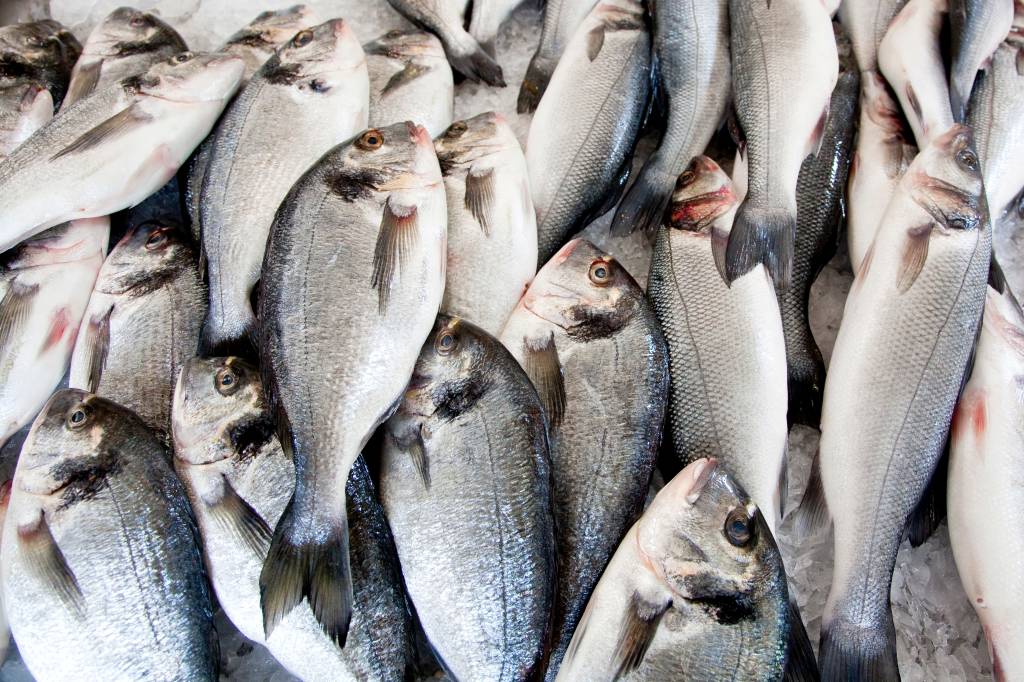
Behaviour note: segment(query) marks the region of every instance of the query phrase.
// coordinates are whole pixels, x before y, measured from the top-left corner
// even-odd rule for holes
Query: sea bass
[[[978,71],[993,54],[1010,32],[1015,13],[1014,0],[949,0],[949,7],[951,31],[951,62],[949,74],[950,100],[954,118],[963,123]]]
[[[843,27],[849,35],[857,64],[861,72],[878,71],[878,48],[890,24],[907,0],[846,0],[839,6],[839,17]]]
[[[391,31],[364,45],[370,82],[369,126],[381,127],[408,120],[424,126],[433,138],[439,135],[452,123],[454,112],[454,92],[453,75],[440,42],[433,34],[422,31]]]
[[[545,5],[539,45],[529,64],[518,96],[517,111],[522,114],[534,112],[547,88],[549,82],[562,54],[577,29],[594,7],[598,0],[549,0]]]

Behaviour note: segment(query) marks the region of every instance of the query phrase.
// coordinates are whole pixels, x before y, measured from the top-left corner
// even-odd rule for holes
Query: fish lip
[[[691,475],[691,484],[689,489],[685,496],[685,500],[690,506],[694,505],[718,468],[718,460],[715,458],[710,458],[703,460],[697,460],[690,465],[695,467]]]
[[[429,146],[432,151],[433,149],[433,141],[425,127],[414,123],[408,120],[406,124],[408,128],[410,136],[410,140],[420,147]]]

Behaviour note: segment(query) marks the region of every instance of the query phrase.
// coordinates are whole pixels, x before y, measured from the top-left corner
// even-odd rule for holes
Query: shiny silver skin
[[[474,2],[472,10],[472,14],[469,26],[469,33],[490,56],[495,57],[495,45],[499,29],[502,24],[511,14],[516,7],[521,4],[523,0],[489,0],[485,2]]]
[[[54,108],[59,107],[66,94],[72,69],[81,54],[82,46],[72,33],[58,22],[49,19],[40,21],[21,23],[0,27],[0,90],[17,85],[34,84],[49,90]]]
[[[355,598],[352,632],[343,651],[325,635],[308,606],[297,607],[268,639],[264,634],[258,582],[272,528],[283,511],[294,485],[294,467],[275,438],[257,368],[238,358],[190,359],[181,371],[175,393],[174,412],[174,466],[187,489],[203,541],[204,558],[217,601],[237,628],[249,639],[265,646],[287,670],[306,682],[337,680],[399,680],[405,675],[407,646],[411,627],[393,543],[364,461],[358,459],[347,484]],[[248,519],[259,529],[251,538],[239,531]],[[232,507],[239,498],[249,509],[244,511]]]
[[[819,451],[821,482],[834,529],[835,560],[832,586],[823,616],[820,661],[824,680],[848,679],[851,674],[875,680],[898,677],[895,635],[889,601],[890,585],[897,552],[909,517],[923,495],[942,452],[952,414],[975,340],[984,302],[991,247],[991,234],[980,169],[968,128],[956,124],[921,151],[903,177],[850,292],[826,380]]]
[[[536,272],[537,250],[536,217],[531,198],[525,159],[514,132],[501,114],[490,112],[454,124],[434,142],[444,178],[448,208],[448,235],[446,284],[442,306],[444,312],[467,319],[491,334],[497,336]]]
[[[964,121],[977,74],[985,62],[990,59],[1000,44],[1006,39],[1014,20],[1015,8],[1014,0],[949,0],[949,9],[951,32],[951,62],[949,74],[950,100],[954,118],[958,121]]]
[[[715,460],[697,459],[681,471],[658,494],[621,543],[594,592],[557,679],[563,681],[649,680],[653,682],[715,680],[723,679],[765,681],[782,679],[788,633],[786,578],[777,546],[758,508]]]
[[[0,569],[8,618],[21,655],[34,678],[42,682],[76,679],[137,679],[197,682],[216,682],[220,654],[196,527],[184,488],[170,467],[170,454],[157,437],[129,410],[81,390],[58,390],[36,420],[21,452],[5,523]]]
[[[11,153],[32,134],[51,120],[54,108],[52,98],[48,90],[38,84],[29,83],[0,89],[0,161]]]
[[[650,37],[640,0],[609,0],[599,3],[573,34],[531,121],[526,152],[538,228],[539,268],[575,233],[607,208],[608,199],[617,195],[630,164],[635,143],[646,108],[649,88]]]
[[[858,67],[862,72],[878,70],[877,56],[878,48],[891,22],[907,0],[844,0],[840,5],[838,15],[843,27],[849,35]]]
[[[187,235],[179,226],[162,221],[142,223],[126,235],[111,251],[99,272],[71,357],[69,387],[82,389],[114,401],[133,411],[152,429],[166,436],[170,436],[172,399],[176,378],[183,364],[196,353],[201,322],[206,309],[206,288],[199,275],[196,252]]]
[[[537,679],[541,673],[555,582],[555,552],[549,460],[544,415],[537,393],[518,364],[498,341],[467,321],[441,315],[423,346],[412,381],[397,412],[386,423],[381,459],[380,496],[395,539],[407,590],[435,654],[454,679],[507,681]]]
[[[578,28],[596,4],[597,0],[549,0],[545,5],[540,40],[537,50],[531,59],[518,96],[517,111],[521,113],[531,113],[535,111],[545,91],[564,50]]]
[[[440,42],[433,34],[422,31],[391,31],[364,45],[370,82],[369,126],[380,127],[408,120],[424,126],[433,138],[438,136],[451,124],[454,114],[454,92],[453,75]]]
[[[659,325],[641,289],[620,264],[585,240],[572,240],[538,274],[503,330],[501,340],[530,375],[532,349],[552,344],[564,385],[564,408],[548,409],[554,507],[559,563],[553,626],[553,646],[546,678],[553,680],[591,593],[622,537],[640,515],[660,442],[668,388],[668,352]],[[545,387],[543,377],[531,376],[536,386]],[[547,408],[552,408],[549,395],[541,394]]]
[[[202,347],[204,354],[254,337],[256,321],[249,301],[263,263],[266,238],[279,206],[297,179],[328,150],[365,128],[368,115],[368,80],[365,57],[357,38],[344,20],[335,19],[297,33],[254,76],[228,108],[217,129],[200,195],[199,218],[210,288],[209,313],[203,327]]]

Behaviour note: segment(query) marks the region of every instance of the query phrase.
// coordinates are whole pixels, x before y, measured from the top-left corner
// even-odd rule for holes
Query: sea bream
[[[1014,0],[949,0],[951,48],[951,63],[949,73],[950,100],[954,118],[960,122],[964,121],[978,72],[1008,35],[1014,20],[1015,10]]]
[[[424,126],[433,137],[437,137],[451,124],[454,114],[454,88],[453,75],[440,42],[433,34],[423,31],[407,31],[393,30],[364,45],[370,82],[369,126],[381,127],[408,120]]]
[[[849,35],[858,67],[861,72],[875,72],[878,68],[878,48],[891,22],[907,0],[847,0],[839,5],[839,18],[843,27]]]
[[[353,604],[344,488],[351,466],[373,432],[397,407],[440,305],[444,286],[446,209],[442,177],[431,139],[425,129],[409,122],[369,130],[325,154],[295,185],[279,209],[269,238],[260,294],[260,360],[270,410],[285,452],[295,460],[296,490],[276,526],[260,583],[267,636],[307,596],[318,620],[333,639],[344,645]]]
[[[82,51],[82,46],[71,32],[57,21],[47,19],[38,21],[14,24],[0,27],[0,88],[32,82],[40,85],[49,91],[55,108],[60,106],[66,94],[71,72]]]
[[[2,88],[0,88],[0,161],[8,156],[37,130],[42,127],[52,119],[54,111],[53,101],[49,91],[40,85],[32,83]]]
[[[573,35],[596,4],[597,0],[549,0],[545,4],[539,44],[529,63],[517,100],[517,110],[519,114],[533,113],[546,90],[554,70]]]

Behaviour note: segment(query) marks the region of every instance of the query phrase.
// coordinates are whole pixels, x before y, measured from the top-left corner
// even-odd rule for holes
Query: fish
[[[474,2],[472,6],[472,15],[468,30],[471,35],[488,55],[493,58],[497,55],[495,45],[500,26],[523,0],[492,0],[488,2]]]
[[[910,0],[892,21],[878,49],[879,69],[895,92],[913,132],[916,145],[920,148],[927,146],[935,135],[942,134],[954,123],[947,80],[941,52],[940,33],[949,0]]]
[[[52,119],[54,110],[52,97],[47,89],[35,83],[30,83],[0,89],[0,162],[8,156],[37,130],[42,127]]]
[[[624,234],[640,229],[653,232],[657,229],[670,199],[676,178],[686,169],[693,157],[703,153],[725,117],[730,97],[730,26],[728,18],[728,0],[668,0],[655,3],[654,26],[654,47],[657,61],[658,87],[667,108],[665,131],[657,148],[647,160],[617,209],[610,229],[613,234]]]
[[[72,33],[58,22],[49,19],[0,27],[0,90],[19,85],[34,84],[46,89],[49,93],[54,110],[61,105],[68,88],[72,69],[82,52],[82,46]]]
[[[412,381],[396,413],[385,423],[379,482],[381,501],[394,536],[408,593],[437,658],[454,679],[507,681],[538,679],[542,671],[555,582],[555,548],[550,479],[551,470],[543,409],[536,390],[522,369],[499,341],[468,321],[441,314],[421,349]]]
[[[758,507],[716,460],[700,458],[678,473],[655,497],[641,518],[628,530],[591,597],[558,676],[558,681],[719,679],[782,680],[789,627],[786,578],[778,548]]]
[[[809,303],[811,287],[820,272],[835,254],[838,245],[849,168],[853,149],[860,77],[850,42],[839,24],[834,24],[840,62],[840,74],[830,100],[830,111],[825,123],[820,151],[803,162],[797,186],[797,226],[791,286],[776,291],[785,339],[788,380],[788,421],[818,428],[825,373],[824,362],[809,324]]]
[[[598,0],[548,0],[545,5],[539,44],[529,63],[517,99],[517,112],[521,114],[533,113],[539,104],[563,52],[578,28],[596,5]]]
[[[308,606],[296,609],[267,639],[264,634],[258,580],[270,541],[271,530],[283,511],[294,485],[294,466],[277,441],[257,368],[240,358],[193,358],[183,365],[175,391],[173,417],[175,469],[186,487],[203,541],[204,558],[219,605],[245,637],[266,647],[289,672],[304,680],[403,679],[407,668],[411,625],[393,542],[364,459],[357,457],[346,487],[353,571],[354,597],[352,627],[344,651],[325,635]]]
[[[202,187],[199,215],[210,290],[209,311],[202,330],[201,352],[208,355],[232,349],[241,351],[255,342],[256,322],[250,300],[263,263],[266,239],[279,206],[297,179],[327,151],[364,129],[368,119],[369,82],[364,52],[349,24],[340,18],[298,32],[254,76],[231,105],[218,125]]]
[[[154,65],[188,50],[186,43],[173,28],[154,14],[129,7],[120,7],[109,14],[92,30],[72,71],[69,88],[63,106],[64,110],[96,91],[116,82],[145,73]]]
[[[891,22],[908,0],[868,0],[842,2],[839,7],[839,17],[842,25],[848,34],[859,70],[863,72],[878,71],[878,48]]]
[[[727,281],[732,282],[762,263],[778,287],[790,286],[797,217],[796,189],[802,160],[819,149],[830,97],[839,74],[838,56],[829,12],[822,3],[803,0],[730,0],[733,93],[737,120],[743,135],[742,151],[748,164],[748,191],[737,212],[729,238],[725,261]]]
[[[1014,0],[949,0],[951,48],[951,60],[949,72],[949,96],[954,119],[959,122],[965,122],[967,109],[978,72],[1009,34],[1014,20],[1015,11]]]
[[[1014,533],[1005,533],[992,519],[1021,506],[1024,475],[1024,416],[1021,397],[1024,384],[1024,313],[995,266],[986,291],[984,314],[971,374],[955,410],[952,422],[947,507],[950,541],[963,588],[982,625],[989,647],[995,680],[1012,680],[1024,675],[1024,632],[1017,617],[1023,604],[1014,585],[1020,584],[1024,544]]]
[[[448,241],[445,289],[441,309],[450,314],[468,320],[497,337],[536,272],[537,250],[536,216],[530,195],[526,161],[514,132],[501,114],[487,112],[467,120],[454,123],[434,143],[444,179],[448,209]]]
[[[471,81],[499,87],[506,87],[502,68],[464,28],[461,13],[465,3],[461,3],[456,0],[388,0],[389,4],[413,24],[436,35],[440,39],[452,68]]]
[[[890,94],[886,83],[879,72],[862,72],[857,141],[848,176],[846,226],[848,253],[853,273],[857,273],[879,227],[883,215],[900,180],[917,154],[917,150],[903,126],[899,107]]]
[[[137,679],[215,682],[218,678],[219,648],[195,522],[184,488],[171,468],[169,451],[135,414],[115,403],[80,390],[63,389],[54,394],[33,425],[18,462],[5,523],[0,567],[4,604],[21,657],[34,678],[42,682],[73,679]],[[53,656],[57,645],[62,655]]]
[[[57,116],[0,163],[0,252],[44,230],[69,220],[104,216],[136,204],[167,182],[211,128],[238,85],[243,63],[239,58],[214,55],[194,55],[186,51],[154,66],[145,75],[129,78],[93,94]]]
[[[621,540],[642,511],[661,438],[668,387],[668,351],[658,322],[640,287],[620,264],[585,240],[574,239],[540,271],[502,331],[501,339],[537,387],[548,420],[556,534],[559,562],[552,636],[552,652],[546,678],[553,681],[594,587]]]
[[[195,353],[206,302],[206,288],[199,276],[196,252],[186,232],[178,225],[159,219],[141,224],[123,237],[105,260],[92,291],[84,319],[79,329],[70,363],[69,386],[110,399],[131,410],[154,431],[166,437],[171,433],[171,410],[175,380],[181,368]]]
[[[296,488],[276,526],[259,581],[265,630],[267,636],[306,596],[325,632],[341,646],[345,644],[353,603],[344,488],[351,466],[373,432],[398,406],[424,341],[430,333],[442,299],[447,214],[441,173],[430,136],[423,127],[406,122],[380,129],[370,129],[329,151],[303,175],[286,197],[271,228],[259,297],[260,365],[269,406],[283,450],[295,461]]]
[[[0,431],[0,444],[5,443],[17,432],[32,421],[65,376],[80,325],[85,314],[93,286],[105,258],[109,231],[109,220],[106,216],[58,226],[26,241],[3,255],[0,273]]]
[[[382,127],[407,120],[411,120],[425,127],[432,137],[437,137],[452,123],[454,115],[454,86],[453,75],[440,42],[433,34],[422,31],[407,31],[393,30],[364,45],[370,82],[369,127]]]
[[[0,592],[0,665],[6,660],[10,645],[10,629],[5,610],[3,609],[2,594]],[[9,477],[0,487],[0,545],[2,545],[2,531],[9,503],[12,482]]]
[[[612,207],[627,178],[636,140],[647,108],[650,85],[650,35],[639,0],[601,0],[572,36],[531,121],[526,149],[532,197],[537,214],[538,236],[538,268],[544,265],[575,232]]]
[[[969,128],[956,124],[921,151],[902,178],[851,289],[826,378],[818,456],[800,510],[806,526],[813,528],[832,518],[835,559],[832,585],[823,616],[819,659],[823,680],[898,679],[895,631],[888,597],[897,551],[911,515],[926,490],[944,448],[953,411],[971,354],[983,308],[991,247],[991,235],[979,163]]]

